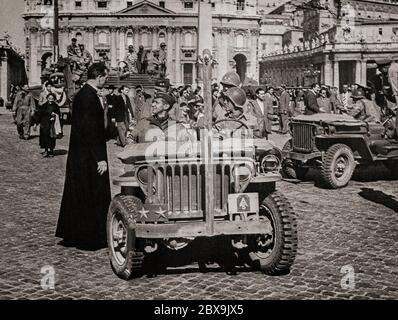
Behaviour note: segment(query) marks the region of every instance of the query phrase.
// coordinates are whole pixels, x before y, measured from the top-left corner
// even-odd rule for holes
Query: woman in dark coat
[[[38,115],[38,120],[40,124],[40,136],[39,141],[40,147],[45,150],[42,154],[46,157],[54,157],[54,149],[56,145],[56,139],[53,127],[56,119],[57,114],[60,120],[60,110],[58,105],[55,101],[56,97],[53,93],[49,93],[46,98],[47,98],[47,102],[40,107]]]

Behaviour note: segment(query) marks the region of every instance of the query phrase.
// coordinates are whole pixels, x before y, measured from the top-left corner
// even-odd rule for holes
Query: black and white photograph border
[[[6,2],[7,9],[0,13],[0,81],[0,300],[237,300],[235,304],[216,310],[238,315],[238,300],[396,300],[398,296],[398,182],[397,178],[398,140],[395,116],[398,91],[398,2],[354,0],[328,1],[218,0],[56,1],[16,0]],[[188,228],[173,228],[180,237],[170,238],[170,228],[161,246],[159,240],[139,244],[145,255],[141,273],[133,275],[136,251],[130,249],[145,232],[152,232],[165,221],[179,221],[167,206],[158,206],[148,185],[154,177],[148,165],[169,158],[161,153],[168,148],[159,148],[149,156],[142,148],[147,117],[160,129],[164,128],[159,119],[175,118],[185,128],[193,128],[204,143],[198,146],[214,152],[213,135],[231,134],[219,125],[213,134],[207,125],[225,121],[214,116],[218,101],[231,114],[241,116],[226,120],[247,128],[257,137],[251,141],[253,152],[239,150],[241,160],[250,156],[254,160],[240,172],[223,168],[223,174],[231,174],[226,187],[238,194],[253,194],[243,178],[257,179],[256,185],[272,180],[273,191],[267,205],[246,212],[246,204],[254,198],[242,196],[245,204],[242,208],[226,199],[223,219],[234,219],[235,229],[219,222],[221,216],[206,212],[219,204],[215,198],[221,181],[210,185],[199,168],[203,189],[196,189],[203,199],[201,227],[191,227],[192,237],[186,236]],[[74,124],[100,133],[91,140],[81,137],[81,144],[91,150],[92,144],[103,143],[107,151],[105,166],[95,155],[94,170],[110,175],[110,213],[118,196],[139,188],[139,197],[152,200],[147,203],[119,204],[133,212],[124,223],[125,230],[110,231],[108,213],[92,217],[103,235],[108,222],[108,245],[95,248],[80,247],[55,236],[70,161],[79,161],[68,151],[79,142]],[[79,95],[79,89],[85,86],[97,89],[99,109],[95,112],[76,103],[81,112],[104,116],[104,126],[97,128],[89,120],[72,118],[74,101],[88,101]],[[261,260],[243,261],[233,251],[257,241],[258,246],[271,242],[283,245],[270,253],[281,258],[264,265]],[[120,234],[127,239],[121,254],[133,265],[120,271],[115,263],[115,247],[111,242]],[[265,235],[259,241],[254,232],[239,236],[235,228],[272,228],[270,241]],[[210,181],[219,177],[219,172],[204,162],[203,169]],[[148,181],[141,181],[137,171],[132,182],[128,173],[143,168]],[[112,87],[121,88],[120,99],[107,99]],[[50,91],[60,110],[48,112]],[[364,100],[374,104],[377,115],[369,108],[355,109]],[[105,74],[91,73],[93,64],[106,66]],[[184,195],[192,202],[191,187],[184,191],[181,185],[180,206]],[[135,52],[141,44],[148,53],[148,60]],[[125,108],[123,119],[119,121],[115,106]],[[220,151],[229,139],[217,137]],[[297,137],[304,126],[311,127],[310,133]],[[155,131],[154,135],[164,141],[174,140]],[[289,100],[285,110],[281,101],[285,91]],[[84,231],[79,221],[71,219],[78,225],[67,227]],[[270,218],[258,216],[262,209],[270,213]],[[185,166],[177,178],[185,182]],[[58,119],[62,127],[62,134],[56,134]],[[86,47],[73,47],[72,38]],[[69,73],[59,67],[60,61],[69,68]],[[157,312],[168,314],[163,304]],[[30,95],[35,105],[25,104]],[[202,232],[216,237],[197,237]],[[185,159],[193,156],[183,148]],[[168,169],[153,172],[169,175]],[[213,51],[203,51],[211,43]],[[145,222],[155,226],[145,230]],[[100,199],[89,199],[91,205]],[[230,84],[238,77],[239,84]],[[284,272],[273,272],[280,267]]]

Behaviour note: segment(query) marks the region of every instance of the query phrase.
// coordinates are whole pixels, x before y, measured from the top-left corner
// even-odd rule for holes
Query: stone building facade
[[[111,68],[117,68],[119,62],[124,60],[129,45],[133,44],[136,48],[141,44],[150,50],[157,50],[161,42],[165,42],[167,46],[168,68],[168,77],[173,84],[194,83],[197,78],[198,8],[198,0],[136,1],[114,0],[59,0],[60,7],[59,24],[59,51],[61,56],[66,56],[66,49],[72,38],[77,38],[93,56],[97,62],[101,56],[107,55]],[[236,69],[243,79],[247,76],[258,80],[259,68],[259,53],[260,23],[262,19],[257,10],[258,0],[214,0],[212,5],[213,53],[217,62],[213,74],[214,78],[218,80],[228,71]],[[51,0],[26,0],[26,9],[24,14],[25,24],[27,63],[30,84],[39,84],[41,72],[50,62],[53,53]]]
[[[364,1],[343,0],[338,6],[332,1],[328,2],[328,10],[313,10],[310,6],[304,12],[304,17],[302,27],[302,37],[298,34],[295,41],[285,41],[282,49],[263,55],[260,68],[260,82],[277,85],[284,83],[290,86],[307,86],[315,82],[335,86],[341,88],[343,84],[357,84],[366,85],[376,71],[375,61],[388,58],[392,55],[398,53],[398,24],[396,20],[398,12],[398,3],[393,3],[389,1]],[[319,0],[317,4],[324,5],[326,0]]]
[[[6,37],[0,38],[0,96],[3,102],[7,102],[10,94],[11,85],[22,85],[27,83],[27,79],[25,70],[25,66],[23,58],[16,50],[9,41],[9,36],[4,36]]]

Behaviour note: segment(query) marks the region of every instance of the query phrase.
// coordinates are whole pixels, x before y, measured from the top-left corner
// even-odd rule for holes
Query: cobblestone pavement
[[[357,181],[352,181],[347,188],[340,190],[325,190],[317,188],[312,181],[299,184],[294,184],[283,181],[277,187],[288,196],[298,215],[299,249],[296,261],[289,275],[270,277],[249,269],[242,270],[235,276],[230,276],[217,266],[204,273],[200,272],[196,264],[176,269],[171,269],[155,278],[144,277],[126,282],[117,278],[111,270],[106,250],[86,252],[57,245],[58,241],[54,236],[63,186],[68,143],[68,137],[58,142],[56,158],[42,159],[36,138],[26,141],[19,140],[9,114],[4,111],[0,113],[0,215],[0,299],[222,299],[398,299],[398,181],[389,181],[388,173],[380,168],[372,169],[373,176]],[[52,266],[55,271],[55,290],[42,290],[40,283],[44,266]],[[108,147],[113,177],[124,169],[118,163],[115,155],[119,149],[111,142]],[[341,285],[344,268],[352,268],[355,273],[355,288],[350,289]],[[284,139],[279,137],[279,144]]]

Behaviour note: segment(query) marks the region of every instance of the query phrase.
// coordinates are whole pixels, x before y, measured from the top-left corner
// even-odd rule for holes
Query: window
[[[378,33],[379,31],[379,35],[383,35],[383,29],[381,28],[379,28]]]
[[[159,43],[166,42],[166,36],[164,32],[160,32],[158,37],[159,39]]]
[[[129,7],[133,6],[133,2],[131,1],[127,1],[127,7]]]
[[[143,47],[148,47],[149,45],[149,39],[147,31],[146,33],[145,31],[142,35],[141,41],[141,45],[145,46]]]
[[[50,32],[46,32],[48,33],[45,33],[44,37],[44,41],[43,45],[49,47],[52,45],[52,34]]]
[[[184,38],[184,45],[187,47],[191,47],[193,44],[193,38],[191,33],[190,32],[186,32],[188,33],[185,33]]]
[[[100,32],[98,38],[98,43],[101,44],[107,44],[107,36],[106,32]]]
[[[127,35],[127,46],[134,45],[133,37],[133,33],[132,32],[128,32]]]
[[[78,43],[82,43],[83,38],[81,33],[79,32],[77,32],[75,36],[76,40],[77,38]]]
[[[265,51],[266,49],[267,44],[266,43],[262,43],[262,50]]]
[[[238,10],[243,11],[245,8],[245,0],[238,0],[236,1],[237,9]]]
[[[193,1],[185,1],[184,4],[184,8],[187,9],[193,9]]]
[[[394,27],[396,28],[392,28],[392,31],[394,35],[396,35],[398,30],[398,28]]]
[[[97,8],[102,9],[107,9],[108,5],[108,2],[106,1],[98,1],[97,4]]]
[[[215,2],[212,2],[211,5],[211,7],[214,11],[215,7]]]
[[[244,36],[242,34],[238,34],[240,35],[237,35],[236,40],[236,47],[239,48],[243,48],[244,46]]]
[[[53,1],[51,0],[44,0],[43,4],[44,2],[44,5],[51,6],[53,5]]]
[[[82,6],[82,1],[75,1],[75,8],[81,8]]]
[[[165,1],[159,1],[159,6],[163,8],[165,8]]]

